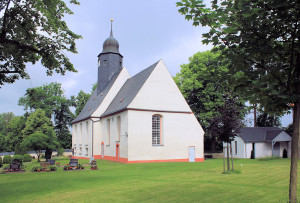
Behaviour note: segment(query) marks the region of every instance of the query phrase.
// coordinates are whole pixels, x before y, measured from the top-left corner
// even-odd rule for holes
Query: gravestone
[[[12,163],[10,165],[10,170],[15,171],[21,170],[21,164],[19,160],[15,159],[14,159]]]
[[[53,159],[48,159],[47,162],[51,165],[55,165],[55,160]]]
[[[96,160],[92,160],[94,161],[91,161],[91,169],[95,169],[94,170],[99,168],[97,168],[97,164]]]
[[[78,159],[70,159],[69,166],[72,167],[77,167],[78,165]]]

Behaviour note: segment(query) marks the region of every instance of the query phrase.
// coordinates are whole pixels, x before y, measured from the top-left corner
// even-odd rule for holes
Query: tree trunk
[[[254,104],[253,106],[254,112],[254,127],[257,127],[257,121],[256,110],[256,106],[258,105]]]
[[[224,170],[223,170],[225,174],[225,152],[226,147],[223,147],[223,168]]]
[[[214,153],[216,152],[216,138],[213,136],[212,135],[211,142],[211,152]]]
[[[231,157],[232,171],[234,171],[233,157],[232,149],[232,145],[230,141],[230,149]]]
[[[296,104],[295,105],[294,122],[293,126],[294,125],[293,133],[291,147],[291,159],[290,176],[289,195],[289,202],[293,203],[297,201],[297,195],[296,197],[297,187],[297,172],[298,156],[298,152],[299,132],[299,128],[300,108],[300,100],[299,98]]]
[[[293,133],[291,147],[291,160],[290,175],[289,196],[289,202],[292,203],[297,202],[297,175],[298,155],[299,134],[300,110],[300,98],[298,98],[294,105],[293,126]],[[297,75],[297,79],[296,92],[298,94],[300,94],[300,55],[298,52],[297,58],[295,71]]]
[[[229,144],[227,141],[227,171],[230,171],[230,165],[229,152]]]

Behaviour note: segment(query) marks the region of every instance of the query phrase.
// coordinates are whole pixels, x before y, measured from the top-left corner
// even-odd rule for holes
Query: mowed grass
[[[96,160],[100,169],[96,171],[89,170],[89,167],[82,171],[63,171],[63,168],[59,168],[57,172],[46,172],[34,173],[30,172],[13,174],[0,174],[0,202],[244,202],[288,202],[288,196],[289,172],[290,159],[278,159],[265,161],[234,159],[235,167],[240,173],[222,174],[223,168],[223,159],[211,159],[201,163],[158,163],[136,164],[124,164],[101,160]],[[29,172],[33,165],[37,165],[37,163],[27,164],[26,170]],[[62,164],[66,164],[68,160],[56,160]],[[80,160],[80,163],[87,164],[89,160]]]

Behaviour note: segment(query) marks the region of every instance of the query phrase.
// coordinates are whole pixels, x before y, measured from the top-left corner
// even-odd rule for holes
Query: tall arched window
[[[161,116],[159,115],[153,115],[152,118],[152,144],[155,145],[160,145],[161,143]]]

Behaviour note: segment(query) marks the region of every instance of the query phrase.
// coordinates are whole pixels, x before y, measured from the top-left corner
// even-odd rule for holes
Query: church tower
[[[117,40],[113,37],[112,24],[113,20],[111,20],[111,29],[110,36],[104,41],[103,46],[103,50],[98,56],[98,81],[97,94],[100,94],[106,86],[112,77],[116,74],[122,69],[122,65],[123,57],[119,52],[119,44]]]

